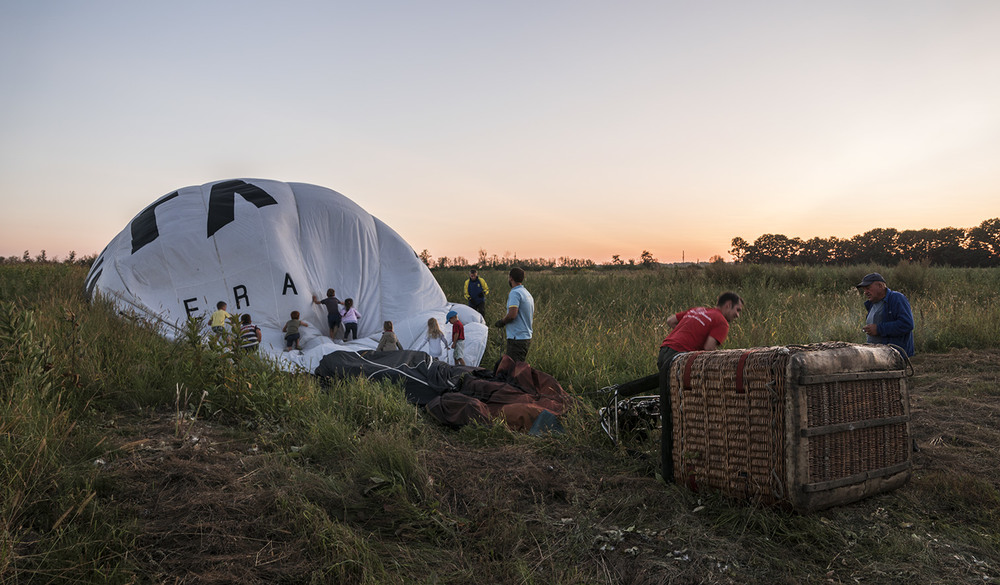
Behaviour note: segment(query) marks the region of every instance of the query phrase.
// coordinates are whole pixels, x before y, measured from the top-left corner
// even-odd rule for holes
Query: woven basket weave
[[[909,480],[911,444],[909,424],[909,398],[905,380],[906,360],[890,346],[826,343],[813,345],[686,353],[678,355],[670,368],[675,480],[694,489],[712,488],[733,497],[809,511],[846,503],[898,487]]]

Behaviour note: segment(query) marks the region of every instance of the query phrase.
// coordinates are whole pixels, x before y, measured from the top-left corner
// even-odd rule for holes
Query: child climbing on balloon
[[[241,349],[248,352],[256,352],[262,339],[262,334],[260,329],[257,325],[253,324],[250,314],[243,314],[240,318],[241,325],[239,343]]]
[[[217,310],[213,312],[210,318],[210,326],[212,331],[217,335],[221,335],[225,330],[225,324],[232,318],[231,314],[227,312],[227,304],[224,300],[217,303]]]
[[[299,319],[300,315],[299,311],[292,311],[290,315],[290,319],[281,330],[285,333],[285,341],[286,345],[283,351],[290,351],[293,347],[297,350],[301,350],[299,342],[300,336],[299,327],[309,327],[308,323],[304,322]]]
[[[449,346],[448,342],[436,319],[432,317],[427,322],[428,328],[424,340],[416,350],[420,350],[426,346],[427,352],[432,358],[447,361],[447,350]]]
[[[329,335],[332,340],[336,340],[338,330],[340,329],[342,319],[339,306],[343,304],[335,295],[335,289],[331,288],[327,290],[327,296],[323,300],[318,299],[316,295],[312,295],[312,303],[326,306],[328,313],[328,319]]]
[[[352,298],[348,298],[343,301],[344,309],[340,311],[342,318],[342,324],[344,328],[344,334],[343,341],[347,341],[350,334],[356,341],[358,332],[358,325],[361,315],[354,307],[354,302]]]
[[[396,335],[393,330],[393,322],[388,320],[384,322],[384,331],[377,347],[377,351],[394,351],[403,349]]]

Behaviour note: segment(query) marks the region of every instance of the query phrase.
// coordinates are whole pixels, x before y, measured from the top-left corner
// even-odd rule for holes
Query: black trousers
[[[511,357],[516,362],[522,362],[526,361],[526,357],[531,343],[531,339],[522,340],[506,339],[506,345],[505,354]]]
[[[657,362],[659,373],[660,405],[661,421],[661,474],[664,481],[669,484],[673,482],[674,476],[673,453],[672,410],[670,390],[670,367],[673,360],[680,352],[671,348],[664,346],[660,350]]]

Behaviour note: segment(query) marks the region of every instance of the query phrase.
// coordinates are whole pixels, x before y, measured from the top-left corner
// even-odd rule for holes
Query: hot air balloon
[[[325,354],[336,351],[359,351],[376,347],[384,321],[392,321],[403,348],[414,349],[422,339],[429,317],[437,318],[450,340],[450,326],[444,321],[448,311],[455,310],[466,327],[466,364],[478,366],[485,350],[488,329],[479,314],[462,303],[451,304],[424,263],[395,231],[337,191],[315,185],[256,179],[234,179],[181,188],[159,198],[136,215],[99,255],[85,281],[88,295],[106,297],[121,310],[137,313],[158,325],[165,337],[177,338],[191,318],[204,319],[222,300],[231,314],[249,314],[262,331],[261,350],[276,357],[289,368],[301,367],[312,371]],[[327,309],[312,302],[313,295],[323,299],[332,287],[340,300],[351,298],[360,315],[357,340],[335,341],[328,336]],[[285,341],[281,330],[294,310],[310,325],[301,329],[301,351],[284,352]]]

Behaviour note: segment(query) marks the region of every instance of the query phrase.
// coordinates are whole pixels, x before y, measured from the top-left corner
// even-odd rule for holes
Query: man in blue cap
[[[452,324],[452,340],[454,361],[455,365],[466,365],[464,359],[464,354],[465,336],[463,323],[458,319],[456,311],[452,310],[447,313],[446,318],[446,322]]]
[[[866,324],[861,328],[867,335],[866,343],[891,344],[899,347],[909,356],[913,356],[915,352],[913,333],[914,323],[911,307],[906,296],[899,292],[889,289],[882,275],[878,273],[869,273],[855,286],[866,298],[864,305],[867,312]]]

